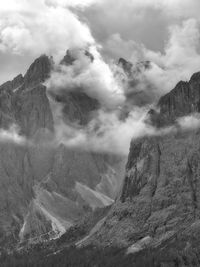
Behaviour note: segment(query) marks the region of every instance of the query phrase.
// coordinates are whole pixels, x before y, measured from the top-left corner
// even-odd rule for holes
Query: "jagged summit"
[[[175,87],[175,88],[165,95],[161,97],[158,103],[158,107],[160,110],[160,119],[165,123],[172,123],[179,117],[188,115],[192,113],[199,112],[200,112],[200,73],[198,72],[194,74],[193,74],[189,82],[184,81],[180,81]]]
[[[43,82],[49,77],[52,66],[52,58],[49,57],[45,55],[42,55],[34,61],[29,68],[24,77],[24,86],[25,88],[29,87],[33,87],[39,83]]]
[[[0,87],[0,127],[2,131],[6,130],[14,139],[8,142],[0,142],[0,198],[1,202],[0,217],[0,248],[16,247],[22,241],[30,243],[59,236],[86,214],[97,208],[101,208],[109,205],[113,202],[123,178],[122,174],[126,157],[106,155],[72,148],[59,143],[56,138],[55,127],[56,122],[54,110],[51,105],[49,95],[43,81],[48,79],[53,66],[53,59],[43,54],[33,62],[24,76],[20,75]],[[92,119],[92,113],[100,107],[98,101],[88,96],[80,90],[71,92],[65,88],[62,92],[56,92],[53,96],[58,105],[62,103],[63,127],[77,124],[82,127]],[[19,129],[19,133],[11,129],[11,134],[8,129],[14,125]],[[16,142],[18,135],[25,140],[23,144]],[[92,61],[93,57],[85,50],[85,55]]]
[[[79,54],[80,53],[84,55],[90,59],[92,63],[94,61],[94,57],[88,50],[82,49],[68,49],[66,52],[66,54],[62,60],[61,60],[60,64],[64,64],[68,66],[73,64],[73,63],[77,58],[77,57]]]
[[[140,61],[135,64],[132,63],[132,62],[125,60],[127,59],[121,58],[119,59],[117,64],[120,66],[121,66],[125,73],[129,75],[129,76],[133,76],[133,77],[140,73],[144,70],[146,70],[150,68],[151,68],[151,62],[149,61]]]
[[[9,90],[7,91],[12,91],[18,88],[23,84],[24,78],[22,75],[23,74],[20,74],[16,76],[12,81],[8,81],[4,83],[0,86],[0,91]]]
[[[199,162],[200,154],[200,134],[199,129],[187,132],[172,132],[166,135],[158,136],[141,137],[131,142],[130,148],[123,185],[118,198],[109,213],[96,232],[81,243],[82,247],[91,244],[105,247],[109,246],[129,248],[127,252],[138,258],[142,257],[142,250],[148,258],[150,255],[146,252],[151,250],[153,262],[159,264],[151,266],[187,266],[186,262],[194,262],[198,263],[193,266],[199,266],[200,259],[196,256],[199,251],[200,245],[198,240],[200,229],[200,182],[199,178],[200,166]],[[199,112],[200,102],[200,77],[199,73],[195,73],[191,78],[189,82],[179,82],[174,89],[160,99],[158,105],[161,111],[150,110],[148,114],[153,117],[161,120],[160,126],[165,126],[169,123],[182,116],[190,115],[194,112]],[[167,260],[163,255],[167,253]]]
[[[200,242],[194,238],[200,231],[200,184],[199,180],[200,166],[200,131],[176,132],[161,136],[150,136],[139,138],[131,142],[128,160],[125,168],[123,157],[72,149],[63,145],[53,146],[44,146],[40,144],[54,134],[54,118],[45,87],[42,83],[48,78],[52,67],[52,59],[43,55],[33,62],[24,77],[20,75],[0,87],[0,126],[5,128],[5,123],[14,123],[19,126],[24,136],[31,140],[37,140],[39,144],[34,146],[22,147],[15,144],[0,144],[0,193],[2,209],[0,213],[0,237],[11,240],[6,245],[14,246],[20,241],[29,242],[43,240],[43,236],[49,238],[58,237],[79,221],[81,217],[87,214],[94,216],[93,210],[107,206],[116,201],[101,218],[87,236],[82,234],[83,239],[78,241],[77,246],[85,246],[89,244],[95,244],[95,246],[128,248],[130,253],[147,248],[162,251],[163,245],[169,254],[171,243],[175,246],[175,252],[182,258],[181,253],[189,248],[199,253]],[[158,105],[159,111],[151,109],[148,114],[151,119],[151,123],[159,127],[172,123],[179,117],[191,114],[200,111],[200,73],[195,73],[188,82],[181,81],[167,94],[159,99]],[[67,125],[75,123],[82,127],[90,121],[92,115],[99,107],[99,103],[79,90],[72,91],[65,90],[51,94],[54,100],[62,104],[63,122]],[[135,65],[121,58],[118,63],[129,72],[134,68],[138,72],[151,67],[151,62],[141,62]],[[71,50],[67,52],[61,64],[71,65],[76,59]],[[88,56],[92,62],[93,58],[87,51],[83,50],[84,55]],[[170,262],[174,254],[170,256]],[[181,231],[186,228],[187,232]]]
[[[195,73],[191,76],[190,81],[190,82],[194,81],[192,82],[197,81],[195,82],[200,83],[200,72],[197,72]]]
[[[118,61],[118,65],[122,67],[125,72],[126,73],[130,75],[131,73],[131,72],[133,65],[132,63],[128,61],[123,58],[120,58]]]

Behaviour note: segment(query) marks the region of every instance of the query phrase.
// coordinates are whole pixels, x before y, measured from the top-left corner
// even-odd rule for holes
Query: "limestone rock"
[[[175,249],[177,257],[180,257],[179,265],[165,265],[168,266],[182,266],[184,256],[188,261],[197,261],[196,256],[190,256],[181,254],[180,243],[185,252],[190,244],[189,251],[193,253],[198,250],[199,242],[195,241],[200,232],[198,226],[195,231],[193,226],[198,224],[200,217],[200,181],[199,177],[200,169],[199,161],[200,153],[200,130],[192,130],[190,131],[180,131],[161,136],[139,138],[131,143],[123,185],[119,197],[109,212],[107,217],[99,230],[87,240],[87,244],[95,244],[101,246],[128,247],[132,245],[135,253],[145,249],[141,244],[144,239],[148,236],[147,249],[152,249],[152,256],[157,255],[154,249],[163,255],[162,248],[170,256],[172,246]],[[192,77],[188,83],[184,82],[180,82],[176,87],[159,101],[160,113],[153,110],[149,112],[149,122],[158,127],[162,125],[167,125],[181,116],[188,115],[194,112],[199,112],[199,92],[200,76],[197,72]],[[160,262],[165,261],[164,258],[154,258]]]

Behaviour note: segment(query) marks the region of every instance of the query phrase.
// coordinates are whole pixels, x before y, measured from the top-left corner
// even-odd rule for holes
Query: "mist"
[[[149,29],[154,39],[156,35],[153,28],[160,20],[165,30],[165,39],[162,49],[154,49],[150,48],[144,38],[139,41],[136,36],[128,39],[123,32],[129,16],[124,16],[119,20],[122,5],[120,1],[106,1],[102,0],[72,1],[59,0],[53,1],[36,0],[32,2],[26,0],[22,3],[10,0],[1,5],[0,34],[0,53],[10,53],[14,55],[30,55],[34,57],[44,53],[53,56],[55,63],[49,79],[45,83],[54,119],[55,137],[55,143],[62,143],[70,147],[78,147],[95,151],[105,151],[112,153],[127,154],[131,139],[149,135],[161,135],[169,132],[172,128],[158,130],[146,123],[147,111],[153,107],[160,97],[174,88],[177,82],[181,80],[188,80],[192,73],[199,70],[200,66],[199,41],[199,20],[196,12],[198,5],[197,1],[170,1],[130,1],[123,4],[123,11],[126,15],[133,11],[134,17],[133,21],[136,26],[144,19],[148,10],[152,14],[159,14],[158,21],[149,21],[149,27],[142,29],[144,37]],[[91,118],[87,125],[80,125],[79,123],[67,124],[63,116],[63,104],[56,101],[51,97],[51,93],[62,96],[62,92],[72,92],[77,90],[87,95],[99,103],[99,107],[91,114]],[[127,74],[125,70],[119,66],[116,59],[124,56],[132,65],[131,74]],[[74,59],[71,65],[60,64],[67,50],[72,52]],[[22,141],[18,131],[7,131],[7,137],[18,142]],[[107,23],[106,33],[108,37],[97,36],[96,27],[102,24],[104,28],[105,23]],[[96,18],[96,24],[92,25],[89,12],[94,11],[98,7],[100,16]],[[194,121],[191,125],[186,118],[179,122],[184,129],[187,124],[190,129],[198,123]],[[138,63],[150,61],[148,68],[142,66],[138,69]],[[85,50],[92,55],[93,60],[85,54]],[[166,21],[161,20],[163,13]],[[136,33],[140,27],[134,27]],[[185,12],[188,7],[189,15]],[[110,24],[106,21],[109,16]],[[131,32],[134,28],[130,25]],[[3,131],[2,136],[6,136]],[[116,26],[119,30],[115,31]]]

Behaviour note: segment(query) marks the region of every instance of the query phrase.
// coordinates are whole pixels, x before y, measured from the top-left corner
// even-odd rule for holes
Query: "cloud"
[[[110,113],[100,110],[95,118],[85,127],[80,128],[79,126],[65,124],[61,119],[59,124],[57,124],[55,137],[57,144],[63,144],[67,147],[75,149],[80,149],[102,153],[106,153],[122,155],[127,155],[130,145],[131,140],[135,140],[142,137],[155,136],[164,136],[170,134],[175,134],[178,132],[188,130],[194,130],[200,128],[200,119],[199,114],[194,114],[184,117],[178,118],[175,124],[160,128],[159,129],[147,123],[147,114],[148,108],[134,108],[127,118],[124,120],[119,119],[117,112],[110,112]]]
[[[133,86],[128,88],[130,92],[144,92],[153,97],[148,99],[151,101],[158,102],[158,98],[173,89],[180,80],[188,81],[192,74],[200,70],[200,52],[199,48],[200,40],[199,23],[195,18],[185,20],[180,24],[171,25],[168,30],[169,34],[165,46],[163,53],[159,51],[155,52],[147,48],[142,44],[139,44],[133,41],[124,41],[119,34],[112,35],[109,41],[110,51],[120,53],[120,50],[123,50],[125,55],[129,55],[128,59],[133,63],[133,70],[138,62],[147,60],[151,62],[151,68],[145,68],[137,74],[133,71],[133,80],[136,80]]]
[[[199,35],[198,22],[194,19],[185,20],[181,25],[174,25],[169,28],[169,38],[165,48],[164,53],[152,51],[134,42],[124,42],[119,34],[114,35],[110,41],[110,45],[111,49],[116,46],[117,51],[124,48],[128,51],[131,47],[135,48],[132,58],[133,68],[132,66],[133,78],[127,77],[123,70],[116,65],[109,65],[105,63],[94,45],[91,48],[91,52],[94,52],[95,58],[93,62],[83,53],[77,53],[77,57],[72,66],[57,66],[50,79],[46,84],[49,90],[58,90],[61,88],[65,90],[72,90],[79,88],[92,97],[98,99],[101,105],[99,111],[94,116],[91,122],[84,127],[77,125],[67,125],[63,122],[62,115],[62,107],[55,107],[59,115],[59,119],[56,125],[56,139],[58,143],[63,143],[69,147],[88,149],[93,151],[114,153],[121,154],[127,154],[131,138],[135,139],[142,136],[155,135],[163,135],[177,131],[177,126],[173,126],[160,129],[159,130],[147,124],[145,120],[149,106],[142,106],[145,104],[152,104],[156,102],[160,96],[172,89],[179,80],[184,79],[188,79],[193,72],[198,70],[200,60],[198,52]],[[151,60],[151,68],[141,68],[137,73],[137,62],[143,60]],[[132,105],[129,105],[127,116],[122,120],[120,116],[131,96],[133,99]],[[146,96],[146,103],[143,103],[140,108],[137,106],[141,96],[143,101]],[[177,122],[182,129],[186,129],[186,125],[182,125],[185,118]],[[121,83],[124,78],[127,83]],[[134,81],[129,85],[130,79]],[[187,127],[193,128],[193,124]],[[104,108],[110,108],[110,111]]]
[[[200,116],[197,112],[196,114],[192,114],[188,116],[182,117],[177,120],[179,125],[180,125],[181,128],[187,130],[196,129],[200,128]]]
[[[60,125],[57,125],[56,138],[57,142],[63,144],[68,147],[76,148],[103,153],[103,152],[115,154],[120,154],[127,155],[130,144],[131,138],[136,138],[149,132],[148,127],[151,128],[151,126],[147,126],[143,121],[144,115],[144,110],[138,109],[134,111],[123,121],[118,118],[117,112],[106,112],[100,109],[98,113],[93,119],[87,126],[81,128],[77,126],[78,127],[67,125],[60,120]]]
[[[24,145],[28,143],[25,137],[19,134],[20,129],[19,128],[16,124],[12,124],[8,129],[0,129],[0,142],[8,142],[15,143],[20,145]]]
[[[142,45],[135,42],[136,41],[130,40],[126,40],[128,41],[123,40],[120,34],[118,33],[114,33],[116,34],[112,34],[106,42],[104,48],[104,53],[108,56],[114,59],[122,57],[127,59],[132,62],[135,62],[142,58],[143,58],[143,53],[141,47]]]
[[[146,74],[147,77],[156,87],[161,89],[162,94],[166,93],[175,86],[178,81],[183,80],[189,80],[190,76],[195,72],[200,71],[200,62],[199,45],[200,39],[199,26],[198,22],[194,19],[188,19],[181,24],[183,25],[175,25],[170,27],[169,32],[169,39],[166,45],[165,50],[163,54],[157,52],[149,51],[147,48],[144,52],[144,56],[148,59],[153,62],[152,67]]]
[[[50,5],[54,5],[52,6],[58,5],[64,7],[72,7],[76,8],[76,7],[80,8],[84,8],[83,9],[94,4],[100,3],[103,0],[46,0],[46,3]]]
[[[76,55],[76,59],[71,66],[61,65],[56,65],[54,71],[52,71],[50,79],[46,81],[45,85],[46,85],[49,91],[54,91],[58,92],[61,88],[67,91],[72,91],[78,89],[84,92],[89,96],[98,100],[102,107],[104,106],[110,109],[115,108],[122,104],[125,100],[123,89],[119,81],[116,80],[112,71],[109,65],[105,63],[101,56],[96,49],[94,46],[89,48],[89,51],[95,56],[93,61],[83,52],[86,50],[75,50],[74,53]]]
[[[142,0],[144,1],[136,0],[131,0],[123,3],[119,0],[103,0],[99,2],[105,10],[106,8],[110,7],[114,7],[108,12],[113,12],[113,13],[121,9],[122,10],[126,10],[130,9],[134,11],[134,13],[143,12],[145,8],[146,9],[148,8],[157,9],[161,11],[166,15],[171,16],[169,17],[176,16],[180,16],[185,18],[189,18],[192,16],[198,17],[198,9],[200,6],[200,4],[198,0],[161,0],[163,1],[157,0]]]
[[[23,54],[28,52],[35,56],[45,53],[58,57],[65,52],[68,47],[82,47],[95,42],[87,25],[79,21],[78,17],[68,9],[63,7],[60,5],[48,5],[45,0],[40,0],[30,1],[26,0],[20,1],[14,0],[10,0],[5,4],[0,3],[0,51]]]
[[[99,101],[100,105],[99,109],[94,115],[93,119],[85,126],[66,124],[63,119],[62,105],[50,99],[55,123],[56,142],[63,143],[67,146],[112,153],[127,154],[131,139],[147,135],[161,135],[174,131],[174,127],[166,128],[158,130],[147,124],[145,120],[148,106],[136,107],[142,91],[142,98],[146,95],[150,104],[154,102],[163,94],[173,88],[178,81],[182,79],[186,80],[194,72],[198,70],[200,61],[198,48],[199,42],[198,1],[189,0],[133,0],[129,1],[113,0],[87,0],[83,1],[77,0],[36,0],[32,1],[24,0],[8,0],[0,4],[0,49],[1,53],[28,54],[35,56],[43,53],[52,54],[56,59],[56,64],[50,78],[46,83],[48,90],[59,94],[60,90],[80,90]],[[108,65],[99,52],[100,50],[107,58],[124,56],[134,64],[142,60],[151,60],[151,68],[144,68],[139,73],[133,72],[133,77],[134,82],[130,84],[130,78],[114,64]],[[77,57],[71,66],[59,65],[59,60],[68,48],[75,49]],[[9,130],[0,132],[5,140],[13,140],[20,143],[22,138],[17,131]],[[129,100],[130,94],[134,101],[129,105],[127,115],[122,120],[121,115]],[[88,49],[94,56],[93,63],[83,52]],[[190,124],[186,118],[178,122],[183,128]],[[159,47],[160,51],[156,51],[149,46]],[[97,40],[94,38],[88,25],[90,25]],[[191,127],[197,124],[193,118]],[[127,83],[121,82],[125,78]],[[86,22],[81,21],[78,15]],[[99,40],[103,47],[98,45]],[[165,46],[162,47],[165,40]]]

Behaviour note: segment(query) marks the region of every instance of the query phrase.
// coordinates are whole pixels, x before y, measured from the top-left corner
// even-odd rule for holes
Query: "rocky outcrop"
[[[53,62],[51,58],[43,55],[33,62],[24,77],[20,75],[13,80],[4,84],[0,87],[0,128],[8,130],[10,126],[15,125],[19,128],[19,135],[24,137],[25,143],[17,144],[11,140],[7,141],[0,140],[0,198],[1,202],[0,215],[0,246],[15,246],[17,242],[22,241],[34,242],[60,236],[64,231],[75,223],[85,214],[99,206],[103,206],[112,203],[119,189],[122,179],[121,173],[124,168],[124,157],[111,156],[66,148],[64,145],[57,145],[54,139],[54,131],[55,119],[49,98],[52,97],[51,101],[55,101],[63,105],[63,122],[69,124],[74,123],[82,127],[88,123],[92,117],[92,113],[99,109],[99,103],[79,90],[58,92],[58,94],[47,96],[46,87],[42,84],[49,77]],[[92,62],[93,56],[85,50],[85,54]],[[81,191],[77,189],[77,183],[81,184]],[[67,64],[73,63],[68,60]],[[94,198],[96,204],[92,203]]]
[[[189,82],[184,82],[182,81],[177,84],[173,90],[161,98],[158,104],[158,106],[160,109],[160,113],[162,116],[165,122],[172,122],[178,117],[187,115],[193,112],[200,112],[200,72],[193,74]]]
[[[132,63],[128,61],[123,58],[120,58],[118,62],[118,65],[122,67],[122,68],[125,72],[126,73],[129,75],[130,75],[132,70],[133,64]]]
[[[97,100],[90,97],[86,94],[78,89],[74,89],[74,91],[69,92],[66,90],[60,90],[59,93],[55,94],[55,92],[49,92],[50,97],[55,101],[61,104],[63,108],[62,109],[63,120],[67,123],[69,124],[71,123],[75,123],[82,126],[87,124],[93,117],[93,112],[97,111],[99,107],[99,104]]]
[[[42,55],[33,62],[26,73],[24,77],[24,81],[23,88],[32,88],[40,83],[45,81],[50,76],[50,72],[52,67],[53,62],[52,59],[45,55]]]
[[[157,184],[158,179],[160,174],[160,160],[161,152],[159,144],[156,140],[150,140],[152,141],[142,139],[132,143],[129,154],[128,161],[126,167],[126,175],[125,177],[121,195],[121,201],[124,202],[128,199],[132,200],[136,196],[140,194],[141,190],[144,190],[144,186],[147,194],[147,191],[151,197],[153,196],[156,190]]]
[[[200,133],[198,129],[197,130],[173,132],[163,136],[138,138],[131,143],[124,181],[119,197],[114,204],[100,229],[86,241],[84,245],[93,244],[104,247],[111,246],[128,248],[127,252],[143,258],[147,257],[147,263],[153,262],[151,266],[193,266],[188,263],[194,261],[194,266],[199,266],[199,260],[195,253],[199,253],[199,242],[196,237],[199,236],[200,196],[200,181],[199,177],[200,167],[199,163],[200,149]],[[188,115],[194,112],[199,112],[199,92],[200,76],[197,72],[192,77],[188,83],[181,82],[170,92],[159,100],[160,112],[152,110],[149,113],[149,122],[158,127],[171,123],[181,116]],[[148,251],[151,251],[151,257],[148,256]],[[167,260],[164,254],[168,255]]]
[[[16,90],[23,84],[24,78],[22,75],[23,74],[20,74],[17,76],[11,81],[6,82],[0,86],[0,91],[11,91]]]
[[[89,51],[80,49],[75,49],[73,50],[68,50],[66,51],[66,55],[64,57],[61,61],[60,64],[65,64],[63,65],[69,66],[73,64],[76,60],[77,58],[77,54],[80,53],[81,53],[86,56],[91,60],[92,63],[94,59],[94,57]]]
[[[123,58],[120,58],[118,61],[118,66],[120,66],[129,77],[130,78],[137,78],[137,75],[143,71],[143,70],[147,70],[151,68],[151,62],[149,61],[141,61],[135,64],[132,63]]]
[[[40,129],[45,128],[53,132],[53,118],[50,106],[49,101],[46,95],[46,88],[40,84],[30,90],[25,90],[21,92],[17,92],[12,98],[12,112],[17,124],[21,127],[22,133],[29,137],[33,137],[36,132]]]

